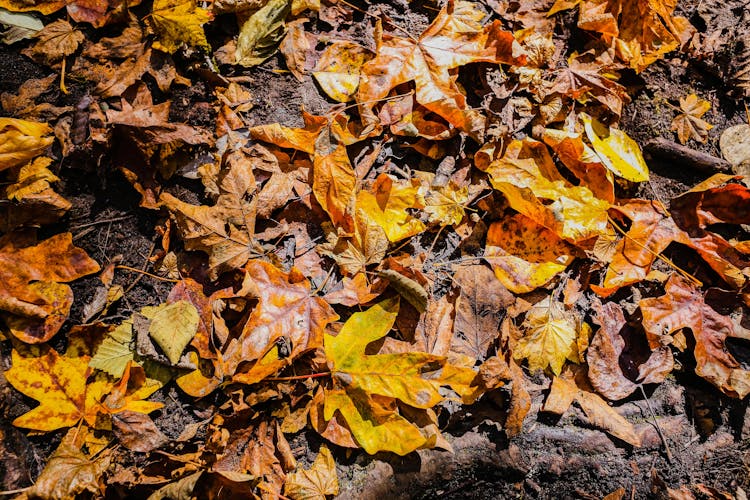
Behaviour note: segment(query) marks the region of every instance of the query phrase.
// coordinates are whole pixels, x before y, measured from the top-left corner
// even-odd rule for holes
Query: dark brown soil
[[[661,498],[665,494],[655,476],[672,488],[700,483],[735,494],[739,487],[750,493],[750,413],[747,402],[723,397],[715,389],[686,371],[656,388],[647,388],[648,399],[638,394],[618,405],[624,414],[638,425],[645,446],[635,449],[587,426],[574,409],[557,421],[539,412],[547,388],[540,385],[532,392],[533,406],[522,434],[509,440],[495,422],[504,420],[502,391],[452,416],[444,429],[455,453],[429,450],[403,457],[336,451],[342,499],[406,498],[494,499],[499,498],[600,498],[623,487],[627,498]],[[139,196],[122,176],[105,164],[96,170],[78,155],[60,163],[60,193],[74,204],[60,224],[42,229],[51,234],[70,230],[76,243],[103,265],[121,256],[122,265],[150,270],[147,261],[160,239],[154,229],[165,214],[138,208]],[[694,61],[686,54],[676,54],[656,63],[639,75],[625,73],[624,80],[633,90],[632,103],[625,108],[620,126],[642,145],[656,136],[676,140],[669,128],[674,112],[665,102],[677,105],[678,98],[694,91],[713,104],[705,118],[715,126],[706,144],[690,146],[719,157],[718,137],[728,126],[746,121],[745,110],[722,71],[722,62]],[[9,424],[36,404],[8,387],[1,373],[10,367],[9,345],[0,343],[0,406],[4,420],[0,422],[0,490],[24,487],[36,478],[63,434],[27,435]],[[279,55],[261,67],[244,72],[255,103],[250,115],[255,124],[278,122],[290,126],[301,125],[300,109],[320,115],[332,107],[309,77],[302,84],[289,74],[273,71],[285,67]],[[115,323],[143,307],[163,303],[171,284],[127,271],[118,271],[114,281],[130,289],[122,301],[104,319]],[[176,438],[188,424],[205,419],[202,410],[213,401],[192,401],[170,384],[155,397],[166,407],[153,415],[156,426],[170,438]],[[691,171],[679,165],[651,160],[652,180],[633,195],[665,200],[707,177],[707,173]],[[195,77],[193,87],[179,87],[172,95],[172,120],[212,127],[213,110],[203,105],[210,100],[211,88]],[[14,91],[28,78],[44,77],[49,71],[18,53],[22,46],[0,47],[0,92]],[[703,20],[704,29],[726,29],[746,2],[684,0],[679,7],[694,23]],[[406,7],[406,2],[385,2],[384,13],[411,33],[419,34],[429,22],[430,10]],[[91,300],[99,280],[93,277],[74,282],[75,302],[66,329],[81,322],[83,306]],[[292,447],[303,462],[311,460],[321,441],[317,436],[302,433],[292,440]],[[61,106],[74,104],[86,90],[72,86],[72,95],[65,96],[53,90],[45,98]],[[195,201],[201,198],[200,185],[186,180],[173,180],[169,190],[192,191]],[[351,24],[344,36],[365,41],[370,33],[369,23]],[[448,235],[435,249],[452,252]]]

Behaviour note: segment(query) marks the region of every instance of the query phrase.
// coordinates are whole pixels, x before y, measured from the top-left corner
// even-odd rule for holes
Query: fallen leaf
[[[465,215],[465,207],[469,201],[469,191],[468,186],[459,186],[451,180],[445,186],[427,186],[423,183],[419,189],[419,196],[420,202],[429,218],[430,223],[436,223],[442,226],[454,226],[460,224]]]
[[[40,402],[40,405],[14,420],[12,424],[20,427],[42,431],[47,431],[73,426],[83,419],[91,426],[95,423],[97,414],[103,411],[98,401],[111,389],[112,383],[100,379],[87,386],[90,356],[62,356],[45,344],[22,352],[12,350],[12,368],[5,372],[6,379],[20,392]]]
[[[536,304],[527,312],[522,328],[524,335],[517,343],[513,351],[513,357],[518,360],[527,359],[530,370],[544,369],[549,366],[554,374],[559,375],[566,360],[579,362],[578,337],[587,333],[584,325],[574,312],[565,310],[562,304],[549,297],[547,297],[540,302]]]
[[[24,164],[43,152],[54,142],[54,138],[50,136],[52,130],[46,123],[42,123],[16,119],[0,117],[0,170]]]
[[[641,446],[641,441],[632,424],[619,414],[615,409],[610,406],[599,396],[577,385],[578,380],[569,372],[559,376],[555,376],[552,382],[550,392],[541,410],[561,415],[566,412],[572,402],[576,401],[581,408],[591,424],[634,446]]]
[[[49,65],[55,63],[72,54],[77,50],[80,44],[84,39],[84,34],[80,31],[74,28],[71,24],[64,20],[57,20],[47,25],[40,31],[36,35],[37,43],[28,49],[25,53],[35,60]]]
[[[130,450],[142,453],[146,453],[158,448],[169,441],[169,440],[156,426],[151,418],[144,413],[127,410],[116,413],[112,418],[113,424],[113,432],[118,441],[126,448]]]
[[[271,56],[284,36],[285,28],[284,21],[291,9],[291,0],[269,0],[265,5],[250,16],[241,27],[235,53],[236,64],[248,67],[259,65]]]
[[[459,295],[456,299],[455,305],[454,336],[451,346],[452,350],[458,353],[467,355],[479,361],[484,361],[490,348],[499,336],[499,328],[506,309],[514,302],[514,298],[495,276],[491,270],[480,264],[458,268],[454,279],[459,288]]]
[[[313,34],[305,31],[304,24],[309,21],[305,18],[297,19],[286,24],[286,34],[280,44],[279,48],[285,59],[287,67],[294,76],[301,82],[308,70],[307,66],[307,62],[314,50],[316,40]]]
[[[175,52],[184,44],[209,51],[210,47],[204,32],[202,26],[211,19],[208,11],[197,6],[195,0],[155,0],[151,14],[149,18],[149,22],[158,36],[158,41],[154,42],[153,47],[157,49],[171,54]]]
[[[379,32],[376,41],[377,49],[375,57],[363,65],[361,72],[364,77],[361,81],[357,96],[363,123],[374,127],[379,123],[373,109],[377,102],[387,96],[393,88],[403,83],[414,81],[417,101],[431,111],[439,115],[457,128],[479,139],[484,135],[485,119],[483,114],[467,105],[465,96],[456,83],[450,70],[474,62],[521,64],[525,59],[523,51],[511,33],[500,30],[500,21],[481,26],[486,14],[473,2],[451,0],[443,7],[430,25],[418,39],[402,37]]]
[[[44,27],[42,22],[32,15],[24,13],[12,12],[0,7],[0,23],[7,28],[4,32],[0,32],[0,40],[4,43],[9,45],[25,39],[31,38],[40,30]]]
[[[70,233],[63,233],[33,245],[17,247],[29,243],[20,238],[13,238],[11,234],[0,239],[0,309],[8,327],[16,338],[28,343],[42,343],[54,336],[68,317],[73,297],[72,291],[68,285],[63,284],[93,273],[99,270],[99,266],[81,249],[72,245],[72,237]]]
[[[410,215],[407,209],[419,207],[418,194],[419,187],[417,183],[409,182],[400,182],[386,174],[380,174],[369,191],[363,190],[358,193],[356,203],[358,211],[362,211],[368,218],[380,226],[384,231],[390,242],[396,242],[424,231],[425,227],[421,221]]]
[[[585,240],[606,232],[608,202],[595,197],[591,190],[585,186],[574,186],[563,178],[557,169],[544,144],[528,138],[522,141],[514,140],[508,146],[503,157],[492,162],[487,169],[493,187],[504,194],[511,207],[541,225],[553,231],[561,238],[574,242]]]
[[[127,367],[129,362],[133,360],[133,352],[131,345],[133,338],[133,325],[132,320],[125,320],[120,325],[108,332],[106,334],[89,363],[89,366],[106,372],[116,378],[121,378]]]
[[[311,296],[310,283],[297,272],[284,273],[267,262],[254,260],[247,264],[245,278],[239,295],[259,300],[243,327],[235,345],[228,348],[225,357],[228,372],[233,374],[239,363],[256,362],[248,371],[235,373],[233,379],[238,382],[252,384],[286,366],[303,353],[323,345],[323,333],[326,326],[339,317],[322,298]],[[287,342],[290,350],[284,358],[274,354],[278,342]]]
[[[621,130],[614,128],[607,128],[599,122],[583,113],[579,116],[583,124],[588,138],[593,148],[605,166],[616,175],[633,182],[644,182],[649,180],[648,168],[637,143]]]
[[[81,452],[75,441],[78,430],[71,430],[50,457],[44,469],[34,484],[25,494],[30,498],[37,498],[47,500],[72,500],[79,497],[85,492],[96,495],[101,493],[104,482],[102,476],[109,466],[111,459],[110,453],[104,452],[94,459],[89,458]]]
[[[322,53],[312,72],[319,85],[328,96],[339,102],[349,102],[357,91],[361,78],[361,69],[363,64],[372,57],[371,52],[357,43],[346,40],[334,40]]]
[[[188,500],[193,498],[193,491],[198,481],[203,474],[203,471],[198,471],[181,478],[160,488],[150,495],[147,500]]]
[[[186,346],[190,343],[197,331],[200,319],[197,309],[189,302],[182,300],[169,304],[162,304],[156,307],[148,306],[141,309],[141,314],[150,320],[148,332],[152,339],[159,345],[173,365],[179,361]]]
[[[318,454],[310,469],[303,469],[288,475],[284,487],[284,494],[294,500],[324,500],[331,495],[338,495],[339,491],[339,486],[334,459],[326,445],[322,445]]]
[[[538,225],[532,220],[520,213],[491,224],[488,230],[484,257],[491,265],[497,278],[506,288],[514,293],[527,293],[545,285],[565,270],[575,257],[576,251],[572,246],[557,236],[553,231]]]
[[[712,106],[708,101],[698,98],[696,94],[690,94],[680,100],[680,109],[681,113],[674,118],[671,123],[670,130],[676,131],[680,143],[685,144],[689,139],[693,139],[699,142],[705,143],[708,139],[708,131],[714,127],[701,118]]]
[[[643,325],[648,335],[650,345],[655,348],[671,341],[671,335],[684,328],[691,330],[695,339],[695,346],[693,352],[696,362],[696,373],[716,386],[723,392],[731,396],[743,398],[750,393],[750,370],[744,369],[726,347],[727,338],[747,338],[742,333],[736,332],[731,319],[720,314],[704,302],[702,293],[691,283],[677,274],[673,274],[665,286],[665,295],[641,300],[639,305],[643,314]]]

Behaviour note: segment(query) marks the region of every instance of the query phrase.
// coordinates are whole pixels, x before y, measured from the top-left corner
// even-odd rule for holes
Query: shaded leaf
[[[291,0],[269,0],[264,6],[249,17],[241,27],[235,54],[236,64],[248,67],[255,66],[263,62],[274,53],[285,32],[284,20],[291,10]]]

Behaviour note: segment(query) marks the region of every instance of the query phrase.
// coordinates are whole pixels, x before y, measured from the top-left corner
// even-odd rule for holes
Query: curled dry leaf
[[[653,348],[671,342],[670,335],[684,328],[691,330],[695,339],[694,355],[696,362],[696,373],[706,379],[727,394],[742,398],[750,393],[750,370],[744,369],[726,347],[727,338],[747,338],[746,334],[736,331],[733,323],[729,318],[718,313],[709,305],[705,303],[700,290],[687,280],[677,274],[673,274],[665,286],[665,296],[644,299],[639,302],[643,316],[643,325],[649,337],[649,342]]]
[[[55,140],[51,136],[52,130],[47,124],[11,118],[0,117],[0,170],[24,164],[40,154]]]
[[[592,425],[596,426],[614,436],[634,446],[641,446],[641,441],[632,424],[623,417],[603,399],[587,389],[585,382],[580,380],[581,374],[575,375],[569,371],[559,376],[554,377],[550,391],[541,410],[561,415],[566,412],[573,401],[577,402]]]

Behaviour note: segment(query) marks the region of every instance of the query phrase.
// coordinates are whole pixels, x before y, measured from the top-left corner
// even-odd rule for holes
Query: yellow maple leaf
[[[381,174],[376,180],[372,188],[372,192],[363,190],[357,194],[356,208],[360,210],[370,219],[383,228],[390,242],[395,242],[419,233],[425,230],[425,226],[421,221],[410,215],[407,209],[420,207],[418,199],[418,184],[414,182],[400,182],[395,180],[387,174]]]
[[[159,39],[153,45],[156,49],[172,54],[184,44],[208,50],[210,49],[202,26],[211,19],[208,11],[197,6],[195,0],[155,0],[150,18],[150,22]]]
[[[74,425],[83,419],[90,425],[95,425],[97,415],[103,411],[98,401],[112,389],[112,382],[103,374],[98,375],[92,383],[87,384],[87,379],[90,372],[88,365],[91,357],[84,355],[61,355],[47,345],[12,351],[12,367],[4,374],[9,383],[22,393],[40,402],[40,405],[14,420],[13,424],[19,427],[43,431],[49,431]]]
[[[395,400],[399,400],[414,408],[427,409],[444,399],[438,390],[443,386],[449,385],[459,393],[468,394],[470,384],[475,374],[471,369],[450,365],[444,357],[422,352],[365,355],[365,349],[369,344],[386,336],[395,321],[399,307],[398,296],[382,301],[363,312],[353,314],[335,337],[326,333],[324,341],[325,351],[335,388],[325,391],[324,419],[329,422],[338,411],[344,418],[358,444],[371,454],[381,451],[391,451],[400,455],[404,455],[419,448],[434,445],[438,435],[436,429],[425,434],[399,413]]]
[[[463,220],[465,213],[465,207],[469,200],[469,191],[467,186],[460,187],[450,180],[446,185],[433,187],[422,185],[419,189],[419,198],[424,210],[427,214],[431,223],[437,223],[443,226],[450,225],[458,225]]]
[[[565,311],[562,304],[547,297],[528,311],[523,326],[525,334],[518,342],[513,351],[514,359],[527,359],[530,370],[544,369],[549,366],[555,374],[559,374],[566,359],[579,362],[578,336],[587,335],[587,329],[573,312]]]
[[[330,495],[337,495],[339,492],[339,485],[336,470],[335,462],[329,449],[324,444],[320,449],[319,453],[309,470],[302,469],[287,476],[284,488],[285,495],[295,500],[324,500]]]

